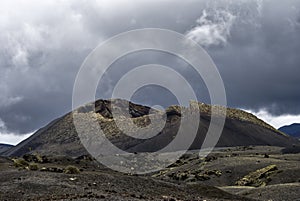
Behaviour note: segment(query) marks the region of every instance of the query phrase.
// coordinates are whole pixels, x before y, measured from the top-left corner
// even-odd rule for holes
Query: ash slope
[[[117,127],[112,117],[111,106],[122,108],[126,108],[129,103],[129,112],[134,123],[142,127],[148,125],[150,115],[160,117],[162,111],[152,110],[150,107],[139,105],[123,100],[115,99],[117,100],[99,100],[94,103],[88,104],[53,121],[43,128],[42,128],[30,137],[6,152],[2,155],[9,156],[20,156],[35,151],[47,155],[65,155],[74,157],[87,154],[86,150],[83,146],[78,136],[73,123],[73,114],[78,115],[84,121],[87,117],[92,118],[99,123],[107,138],[115,145],[124,150],[132,152],[151,152],[156,151],[164,147],[170,143],[176,135],[181,121],[181,108],[178,106],[172,106],[166,109],[167,120],[164,129],[154,137],[145,140],[133,138],[126,135]],[[217,144],[217,147],[228,147],[254,145],[260,145],[288,147],[299,142],[277,130],[251,114],[240,110],[227,108],[226,120],[222,135]],[[197,103],[201,113],[199,126],[196,138],[189,149],[200,149],[210,124],[211,116],[211,108],[220,106],[212,106],[201,103]],[[87,134],[94,134],[90,125],[83,125]],[[184,147],[174,147],[172,151],[182,150]],[[186,135],[189,135],[189,130],[186,130]]]

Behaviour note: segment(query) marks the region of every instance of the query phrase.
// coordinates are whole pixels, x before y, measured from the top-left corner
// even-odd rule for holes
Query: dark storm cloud
[[[237,23],[232,28],[228,44],[224,49],[215,49],[210,51],[211,54],[218,66],[224,80],[227,90],[229,104],[238,107],[248,108],[254,110],[258,110],[264,108],[271,113],[275,115],[279,115],[284,113],[293,114],[299,114],[300,110],[300,95],[298,87],[300,83],[299,77],[300,71],[300,59],[299,55],[300,49],[300,28],[297,19],[299,15],[300,2],[294,1],[288,1],[284,3],[270,1],[266,1],[263,5],[260,16],[257,18],[257,22],[251,26]]]
[[[66,1],[62,2],[46,1],[41,2],[37,1],[25,2],[15,1],[1,2],[0,37],[1,44],[0,51],[0,120],[5,124],[1,128],[1,132],[27,133],[38,128],[58,116],[63,114],[71,109],[71,98],[73,85],[77,71],[87,54],[102,41],[118,33],[136,28],[151,27],[160,27],[183,31],[182,26],[191,26],[198,16],[198,11],[194,10],[187,15],[186,11],[192,7],[203,3],[195,3],[183,5],[184,9],[171,1],[152,3],[145,1],[128,3],[123,1]]]
[[[131,3],[122,1],[66,1],[62,2],[46,1],[35,1],[23,3],[19,1],[1,2],[0,11],[1,15],[0,22],[0,122],[4,122],[0,129],[0,133],[6,132],[25,133],[33,131],[58,116],[62,115],[71,109],[71,98],[73,85],[76,74],[81,64],[90,51],[104,40],[116,34],[133,29],[151,27],[170,29],[185,34],[203,45],[213,58],[219,69],[224,81],[227,92],[228,103],[232,107],[240,107],[256,110],[263,108],[274,114],[290,113],[295,115],[300,113],[300,94],[298,89],[299,83],[300,59],[299,55],[300,49],[300,1],[261,1],[257,0],[241,1],[204,1],[131,1]],[[172,66],[186,76],[197,91],[200,100],[209,101],[204,85],[184,63],[169,56],[161,56],[150,52],[122,60],[119,65],[135,66],[133,64],[145,64],[152,59],[158,63]],[[149,104],[159,103],[166,105],[175,103],[174,97],[162,89],[148,89],[136,95],[135,100]],[[118,76],[119,70],[112,70],[114,74],[107,78],[106,85],[101,85],[103,90],[99,92],[98,97],[105,97]],[[145,100],[145,94],[153,94],[164,91],[165,96],[157,96],[156,102]]]

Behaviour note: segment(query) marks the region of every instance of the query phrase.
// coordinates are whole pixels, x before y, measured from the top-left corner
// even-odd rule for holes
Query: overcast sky
[[[71,110],[72,104],[72,91],[75,77],[84,59],[98,44],[111,37],[122,32],[140,28],[162,28],[177,31],[196,41],[206,49],[219,69],[225,85],[229,107],[243,108],[256,114],[261,118],[276,127],[300,121],[300,93],[298,88],[300,84],[300,0],[288,0],[284,1],[276,0],[198,0],[159,0],[104,1],[90,0],[75,1],[31,0],[25,1],[5,0],[0,2],[0,138],[0,142],[16,143],[47,123]],[[153,62],[171,66],[180,72],[183,68],[185,76],[190,78],[191,85],[196,89],[198,98],[204,102],[210,102],[205,87],[194,75],[192,70],[186,70],[186,64],[170,55],[150,51],[129,55],[114,64],[111,69],[113,75],[102,82],[97,94],[98,98],[107,98],[111,85],[127,67],[145,64]],[[134,97],[135,101],[147,104],[160,104],[164,106],[175,103],[174,96],[164,89],[152,87],[143,90]],[[155,93],[156,100],[151,99]]]

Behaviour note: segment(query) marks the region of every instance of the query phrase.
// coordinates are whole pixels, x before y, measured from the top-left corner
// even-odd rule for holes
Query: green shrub
[[[67,174],[79,174],[80,172],[80,171],[77,167],[69,165],[70,166],[68,166],[64,169],[64,173]]]
[[[29,166],[29,163],[23,159],[22,158],[18,158],[16,159],[12,159],[14,163],[14,166],[17,167],[25,168]]]
[[[34,171],[38,170],[38,165],[35,163],[30,163],[28,167],[28,169]]]
[[[42,156],[40,154],[36,153],[32,154],[27,154],[23,155],[23,159],[28,162],[44,163],[42,162],[44,162]]]
[[[43,163],[43,159],[41,155],[37,153],[35,154],[34,154],[36,158],[37,161],[35,162],[42,163]]]

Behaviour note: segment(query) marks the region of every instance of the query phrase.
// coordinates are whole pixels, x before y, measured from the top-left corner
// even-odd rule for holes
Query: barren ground
[[[28,170],[28,168],[16,167],[11,158],[0,157],[0,200],[263,200],[282,201],[299,200],[300,194],[300,153],[290,153],[282,154],[282,148],[276,147],[251,147],[219,148],[205,158],[199,157],[197,151],[190,151],[174,164],[163,170],[147,175],[129,175],[116,172],[105,168],[89,158],[80,158],[54,157],[46,156],[43,162],[27,162],[37,164],[38,170]],[[68,174],[62,172],[69,164],[79,168],[80,173]],[[249,174],[245,187],[236,183]],[[263,172],[265,167],[272,166],[277,166],[269,172]],[[256,177],[256,170],[260,170],[264,173]]]

